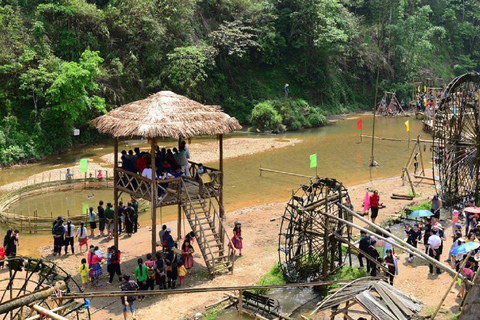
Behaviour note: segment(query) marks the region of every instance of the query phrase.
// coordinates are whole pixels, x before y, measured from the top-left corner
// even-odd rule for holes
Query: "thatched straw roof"
[[[143,100],[132,102],[110,111],[106,114],[97,118],[92,121],[93,125],[102,133],[108,133],[116,137],[135,136],[139,136],[147,138],[167,137],[176,139],[181,138],[190,138],[196,136],[207,135],[226,134],[241,128],[239,122],[234,118],[223,112],[219,106],[206,106],[170,91],[161,91]]]

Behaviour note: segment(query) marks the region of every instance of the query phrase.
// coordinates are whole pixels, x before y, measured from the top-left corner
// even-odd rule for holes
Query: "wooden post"
[[[118,170],[118,138],[114,137],[114,166],[113,170],[114,178],[114,244],[117,249],[119,248],[119,239],[118,220],[119,220],[118,213],[118,205],[119,201],[118,200],[119,196],[118,187],[118,178],[119,180],[117,168]]]
[[[223,155],[223,136],[221,133],[219,136],[218,134],[219,144],[219,169],[221,173],[220,176],[219,198],[219,217],[223,224],[224,221],[224,217],[225,213],[224,206],[224,199],[223,195],[224,189],[224,176]],[[222,224],[219,224],[219,231],[220,241],[223,245],[225,240],[224,237],[224,231],[222,227]]]
[[[177,241],[179,241],[182,237],[181,224],[182,216],[181,197],[180,193],[181,188],[179,188],[178,191],[179,203],[178,201],[177,208]],[[179,137],[178,142],[178,148],[180,151],[181,141],[182,141],[181,137]]]
[[[152,233],[152,256],[155,256],[156,250],[156,218],[157,196],[158,198],[157,191],[157,179],[155,159],[156,157],[155,150],[156,152],[156,139],[152,137],[151,142],[151,164],[152,174],[151,197],[151,213],[152,227],[151,225]]]
[[[423,152],[421,148],[420,139],[420,135],[418,135],[417,138],[417,143],[419,151],[421,166],[422,170],[422,174],[425,175],[425,172],[423,158]]]
[[[416,194],[415,191],[411,177],[409,173],[408,168],[404,168],[404,172],[405,172],[411,188],[413,195],[414,198]]]
[[[243,319],[243,291],[241,290],[239,290],[239,300],[238,298],[239,309],[238,309],[239,311],[240,319]]]

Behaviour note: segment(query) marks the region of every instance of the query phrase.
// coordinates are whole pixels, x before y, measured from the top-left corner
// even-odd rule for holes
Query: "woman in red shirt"
[[[374,192],[370,197],[371,216],[371,219],[374,224],[377,216],[378,216],[379,204],[379,199],[378,191],[376,190],[374,190]]]

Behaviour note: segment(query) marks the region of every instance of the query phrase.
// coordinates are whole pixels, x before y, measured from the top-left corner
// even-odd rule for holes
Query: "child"
[[[90,270],[88,266],[87,265],[87,260],[84,258],[82,258],[81,263],[79,270],[81,276],[82,286],[82,291],[85,291],[87,286],[88,278]]]
[[[193,247],[188,240],[185,240],[183,244],[181,249],[184,262],[184,267],[187,269],[191,269],[193,266],[193,255],[194,251]]]
[[[131,312],[132,312],[133,319],[136,319],[135,314],[135,308],[134,306],[135,296],[122,296],[121,298],[121,302],[123,306],[123,311],[124,319],[126,320],[127,318],[127,307],[129,307]],[[135,291],[139,288],[136,282],[132,280],[130,280],[130,275],[127,274],[123,276],[124,281],[121,286],[121,291]]]
[[[452,236],[456,235],[455,234],[456,229],[455,224],[458,223],[459,217],[459,211],[457,210],[453,210],[452,215]]]
[[[84,222],[81,222],[80,226],[77,230],[76,233],[76,237],[78,237],[79,245],[80,249],[80,253],[82,253],[82,246],[88,247],[88,243],[87,238],[88,240],[87,230],[85,226],[84,227]]]
[[[187,273],[187,269],[186,269],[184,264],[181,260],[178,264],[178,274],[180,281],[180,286],[183,286],[184,282],[184,278]]]
[[[4,269],[4,262],[6,254],[3,246],[0,246],[0,268],[3,269]]]

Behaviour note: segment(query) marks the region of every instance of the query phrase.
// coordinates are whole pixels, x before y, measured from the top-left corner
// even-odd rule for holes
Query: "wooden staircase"
[[[227,271],[233,272],[235,257],[236,253],[230,238],[221,220],[214,202],[207,188],[203,188],[203,196],[190,194],[186,185],[187,181],[183,181],[183,190],[184,194],[181,204],[191,228],[194,231],[197,242],[210,274],[213,275]],[[221,237],[223,235],[223,244]]]

